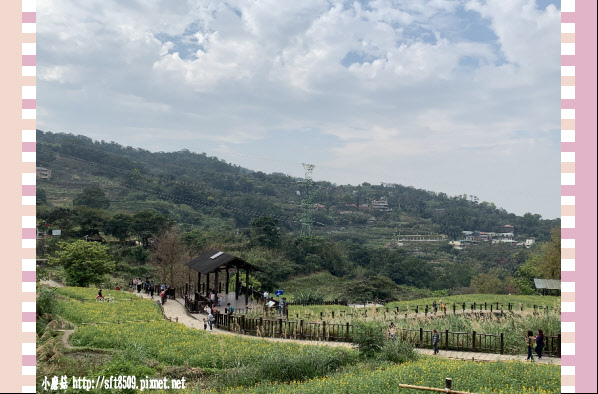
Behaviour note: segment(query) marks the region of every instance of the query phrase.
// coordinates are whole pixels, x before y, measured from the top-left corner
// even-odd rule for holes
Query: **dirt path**
[[[203,315],[194,316],[188,313],[183,304],[178,300],[169,300],[162,306],[165,317],[194,329],[203,330]],[[439,356],[444,358],[474,361],[487,361],[491,362],[500,361],[518,361],[525,362],[526,355],[503,355],[487,353],[470,352],[447,350],[441,350]],[[304,345],[324,346],[353,348],[354,344],[343,342],[313,341],[279,338],[270,338],[266,337],[260,339],[276,342],[283,342],[298,343]],[[256,338],[249,336],[215,328],[210,331],[208,327],[207,332],[214,335],[226,335],[247,338]],[[541,360],[536,359],[536,363],[561,365],[561,358],[556,358],[548,357]],[[62,342],[66,348],[72,349],[75,348],[68,343],[68,338],[75,330],[63,330]],[[433,355],[433,349],[414,349],[419,353],[425,355]],[[54,287],[64,287],[64,285],[50,280],[41,282]],[[147,293],[131,293],[146,299],[151,298]],[[161,297],[154,295],[153,300],[158,301]]]
[[[189,314],[182,303],[178,300],[168,300],[164,305],[164,313],[166,317],[179,322],[191,328],[203,330],[203,322],[202,320],[205,315],[201,315],[197,318]],[[439,356],[444,358],[474,361],[525,361],[526,355],[500,355],[498,354],[441,350]],[[288,342],[306,345],[327,346],[353,348],[354,344],[343,342],[317,341],[310,341],[293,339],[277,338],[272,338],[264,337],[265,340],[277,342]],[[236,336],[246,338],[256,338],[254,337],[219,329],[213,328],[213,330],[208,332],[215,335],[225,335]],[[560,365],[560,358],[545,358],[541,360],[536,360],[537,363],[550,364],[556,364]],[[433,349],[416,349],[417,352],[424,355],[433,355]],[[142,293],[134,293],[144,298],[149,298],[149,296]]]

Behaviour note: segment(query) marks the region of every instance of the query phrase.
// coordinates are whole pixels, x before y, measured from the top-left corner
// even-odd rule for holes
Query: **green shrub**
[[[221,388],[225,387],[252,386],[261,382],[283,382],[302,381],[327,375],[336,371],[341,367],[348,364],[356,358],[349,353],[340,349],[335,354],[313,347],[304,352],[292,354],[270,353],[259,362],[259,364],[227,369],[217,374],[214,382],[216,387]]]
[[[55,290],[44,286],[38,286],[38,297],[36,301],[36,308],[37,316],[40,317],[46,314],[54,314],[57,304]]]
[[[314,292],[307,290],[309,291],[304,291],[302,292],[298,295],[294,297],[293,302],[293,303],[298,304],[323,304],[324,299],[325,298],[316,291],[312,291]]]
[[[398,364],[407,362],[417,360],[418,354],[414,349],[412,345],[406,342],[399,340],[387,340],[382,347],[380,352],[377,357],[379,361],[386,361],[396,363]]]
[[[353,342],[357,347],[360,353],[367,358],[373,357],[381,351],[385,342],[385,326],[380,322],[373,321],[369,322],[360,322],[358,321],[354,323]]]

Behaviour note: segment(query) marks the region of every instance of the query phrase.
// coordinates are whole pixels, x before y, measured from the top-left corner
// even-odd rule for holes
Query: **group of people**
[[[535,347],[535,351],[538,357],[538,359],[542,359],[542,353],[545,346],[544,339],[543,330],[539,329],[538,331],[538,335],[534,336],[533,331],[529,330],[525,339],[526,345],[527,343],[527,348],[528,352],[526,361],[534,362],[533,355],[534,345]]]
[[[141,293],[142,290],[144,290],[146,294],[150,295],[152,300],[154,296],[154,293],[158,291],[158,285],[146,278],[145,282],[142,278],[132,278],[129,282],[129,288],[133,291],[137,290],[137,293]],[[159,293],[161,304],[165,304],[167,300],[168,290],[168,284],[162,283],[159,287]]]
[[[218,293],[214,290],[212,289],[208,291],[208,297],[207,297],[212,305],[216,305],[219,307],[223,306],[222,305],[222,297],[218,296]]]
[[[446,304],[440,299],[438,304],[435,300],[434,300],[432,304],[432,308],[434,313],[437,313],[438,311],[438,307],[440,307],[441,312],[446,312]]]

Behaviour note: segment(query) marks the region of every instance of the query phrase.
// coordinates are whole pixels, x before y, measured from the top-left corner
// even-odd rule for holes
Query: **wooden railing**
[[[327,341],[353,342],[354,326],[348,323],[340,324],[330,324],[324,321],[316,322],[302,320],[286,320],[282,318],[275,319],[249,318],[244,315],[231,315],[217,314],[216,319],[216,327],[227,330],[240,332],[244,334],[263,337],[272,337]],[[439,333],[440,341],[438,345],[438,349],[494,353],[504,354],[504,334],[489,334],[473,332],[453,332],[446,330]],[[397,328],[397,334],[400,340],[410,343],[419,348],[432,348],[433,331],[421,329],[407,329]],[[546,337],[546,347],[544,353],[553,356],[560,357],[560,335]]]

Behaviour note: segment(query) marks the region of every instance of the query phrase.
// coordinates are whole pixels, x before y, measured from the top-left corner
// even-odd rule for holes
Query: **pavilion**
[[[216,250],[210,250],[194,258],[185,264],[198,273],[197,283],[201,284],[202,275],[206,275],[205,285],[203,288],[198,285],[198,292],[207,295],[211,288],[218,292],[222,292],[221,285],[219,281],[219,273],[225,270],[225,287],[224,285],[225,300],[229,300],[229,282],[231,269],[236,276],[235,300],[238,300],[240,290],[240,271],[245,269],[245,281],[247,287],[245,293],[245,308],[249,303],[249,271],[259,271],[258,268],[236,256]],[[210,279],[212,273],[213,275],[213,287],[210,287]]]

